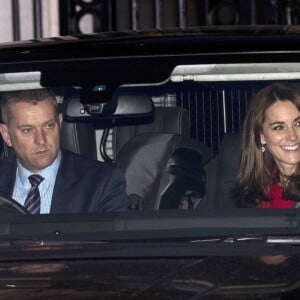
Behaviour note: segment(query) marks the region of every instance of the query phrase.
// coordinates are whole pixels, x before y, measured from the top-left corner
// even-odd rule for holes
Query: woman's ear
[[[261,133],[260,136],[261,145],[262,145],[266,144],[265,137],[263,133]]]
[[[0,132],[5,143],[10,147],[12,147],[12,145],[10,135],[8,131],[8,129],[6,125],[4,124],[0,124]]]

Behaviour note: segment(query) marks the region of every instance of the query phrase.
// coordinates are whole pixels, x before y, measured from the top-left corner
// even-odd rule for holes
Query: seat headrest
[[[216,190],[215,203],[216,207],[227,208],[236,207],[236,203],[234,203],[231,196],[232,190],[236,183],[236,178],[238,171],[240,163],[241,157],[241,133],[227,133],[224,134],[220,149],[219,157],[218,161],[216,178],[217,180],[217,186]]]
[[[179,107],[156,107],[154,111],[154,119],[152,123],[145,124],[141,125],[129,126],[123,126],[115,127],[113,131],[113,145],[114,147],[113,152],[117,158],[119,151],[126,143],[134,137],[140,134],[145,133],[161,133],[172,134],[189,135],[190,133],[189,118],[186,109]]]
[[[97,159],[96,145],[96,141],[94,128],[92,123],[86,123],[66,122],[62,122],[61,135],[61,146],[65,149],[78,154],[82,155],[91,159]]]

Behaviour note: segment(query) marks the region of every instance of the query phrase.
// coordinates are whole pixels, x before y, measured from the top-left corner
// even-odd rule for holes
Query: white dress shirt
[[[48,214],[50,211],[54,187],[57,173],[61,160],[61,151],[59,151],[57,156],[51,165],[42,170],[38,174],[42,176],[44,179],[40,184],[38,188],[40,193],[41,202],[40,211],[41,214]],[[31,188],[31,185],[28,179],[29,176],[37,173],[33,173],[23,167],[19,161],[17,161],[16,179],[14,187],[13,192],[12,198],[24,206],[25,201],[28,194]]]

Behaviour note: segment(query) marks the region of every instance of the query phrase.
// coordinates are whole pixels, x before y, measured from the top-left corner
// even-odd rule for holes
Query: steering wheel
[[[21,205],[16,201],[12,199],[8,199],[4,197],[0,196],[0,215],[13,215],[24,214],[28,214],[29,212]]]

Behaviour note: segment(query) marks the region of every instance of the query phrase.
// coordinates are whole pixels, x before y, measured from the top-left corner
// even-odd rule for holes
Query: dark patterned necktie
[[[39,175],[33,174],[34,175],[30,175],[28,178],[32,186],[29,192],[25,201],[24,207],[31,213],[33,214],[37,214],[40,213],[40,195],[38,187],[44,178],[43,177]]]

